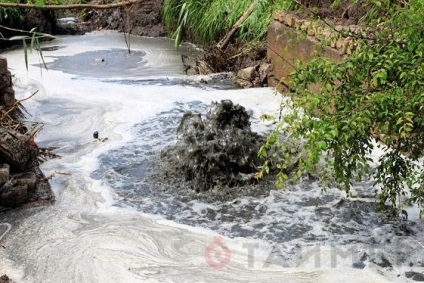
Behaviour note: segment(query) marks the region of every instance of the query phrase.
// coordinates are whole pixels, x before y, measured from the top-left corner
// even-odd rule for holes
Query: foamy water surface
[[[322,195],[320,182],[307,180],[284,191],[271,191],[259,196],[210,203],[182,198],[175,194],[157,191],[149,183],[147,172],[152,161],[165,147],[175,143],[177,125],[184,112],[195,110],[205,114],[211,101],[229,99],[244,106],[251,113],[253,130],[268,132],[271,126],[262,124],[258,118],[263,113],[276,114],[282,98],[272,88],[252,89],[234,89],[230,86],[210,86],[200,83],[200,77],[185,77],[180,52],[173,49],[173,43],[165,39],[132,38],[132,54],[127,54],[123,35],[111,31],[80,36],[67,37],[48,43],[44,54],[49,70],[40,71],[38,57],[32,53],[28,72],[26,72],[22,50],[4,52],[15,79],[15,89],[19,98],[26,97],[39,89],[39,93],[24,104],[31,116],[27,120],[44,122],[44,128],[35,141],[42,147],[55,146],[61,158],[48,161],[41,166],[46,175],[57,173],[51,182],[57,201],[53,206],[0,213],[0,275],[6,273],[17,282],[391,282],[407,282],[405,271],[424,272],[424,223],[418,217],[416,208],[408,208],[411,220],[406,223],[382,220],[372,206],[373,192],[370,179],[356,184],[352,200],[342,192],[333,188]],[[98,131],[104,142],[92,139],[93,131]],[[391,263],[391,267],[382,267],[385,259]]]

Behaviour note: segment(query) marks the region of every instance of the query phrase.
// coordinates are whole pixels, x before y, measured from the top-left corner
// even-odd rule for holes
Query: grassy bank
[[[217,40],[225,35],[249,7],[253,2],[257,2],[254,10],[250,16],[242,23],[238,32],[238,36],[241,41],[257,41],[261,39],[265,36],[267,28],[272,18],[273,13],[278,10],[286,10],[293,7],[293,1],[287,0],[250,0],[246,1],[232,0],[165,0],[163,8],[164,20],[166,26],[168,30],[173,31],[175,38],[179,44],[187,31],[196,42],[207,44]]]
[[[244,1],[234,0],[164,0],[163,7],[163,18],[165,25],[179,44],[185,36],[198,43],[207,44],[217,41],[225,35],[240,18],[252,3],[256,3],[254,10],[250,15],[241,25],[238,31],[238,38],[240,42],[257,42],[264,38],[269,24],[275,11],[293,11],[301,14],[305,14],[309,17],[320,18],[329,18],[338,22],[340,21],[345,23],[356,24],[361,21],[367,21],[367,15],[372,18],[376,17],[373,11],[377,1],[371,0],[362,1],[358,0],[314,0],[310,1],[302,0],[248,0]]]

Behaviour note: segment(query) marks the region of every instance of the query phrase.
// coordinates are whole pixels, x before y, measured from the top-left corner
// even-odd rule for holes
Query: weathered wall
[[[346,35],[361,33],[361,29],[357,26],[336,26],[334,30],[320,24],[296,17],[283,12],[279,12],[274,17],[274,21],[269,25],[267,43],[268,44],[267,55],[268,60],[272,63],[272,73],[268,79],[269,85],[274,86],[278,85],[280,90],[284,90],[288,83],[289,75],[294,69],[293,67],[297,61],[306,62],[318,56],[323,56],[339,62],[344,54],[350,54],[355,46],[353,39]]]

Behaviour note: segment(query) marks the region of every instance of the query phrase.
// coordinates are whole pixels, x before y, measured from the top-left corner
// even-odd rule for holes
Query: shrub
[[[375,17],[368,24],[373,30],[372,39],[358,39],[360,47],[355,50],[352,55],[337,63],[321,58],[317,58],[307,64],[298,63],[291,76],[290,95],[292,100],[284,105],[292,111],[285,115],[260,151],[260,156],[267,157],[267,152],[276,147],[283,153],[287,150],[281,140],[281,136],[303,142],[304,149],[298,162],[299,169],[293,177],[298,180],[304,171],[318,172],[323,180],[336,181],[339,187],[349,192],[353,182],[360,180],[367,175],[372,175],[378,198],[378,207],[384,211],[388,205],[393,208],[401,208],[403,198],[408,203],[415,203],[421,206],[421,213],[424,213],[424,170],[418,159],[424,155],[424,21],[424,11],[423,2],[419,0],[410,0],[407,4],[390,1],[369,1],[370,12],[385,17]],[[278,184],[282,185],[290,177],[284,172],[290,160],[283,155],[279,162]],[[370,155],[375,147],[380,147],[383,153],[375,165]],[[267,162],[262,169],[269,170]],[[313,91],[318,85],[319,91]]]

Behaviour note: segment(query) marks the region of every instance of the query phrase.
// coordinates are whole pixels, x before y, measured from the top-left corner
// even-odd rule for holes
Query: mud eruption
[[[213,102],[209,111],[203,120],[200,113],[189,112],[185,113],[177,130],[179,140],[176,145],[168,149],[162,153],[162,160],[168,163],[176,175],[184,177],[191,187],[197,191],[205,191],[218,186],[226,186],[230,187],[254,182],[254,173],[257,172],[260,161],[257,155],[258,148],[264,143],[264,138],[251,130],[249,116],[244,107],[239,105],[234,105],[231,100],[223,100],[219,103]]]

